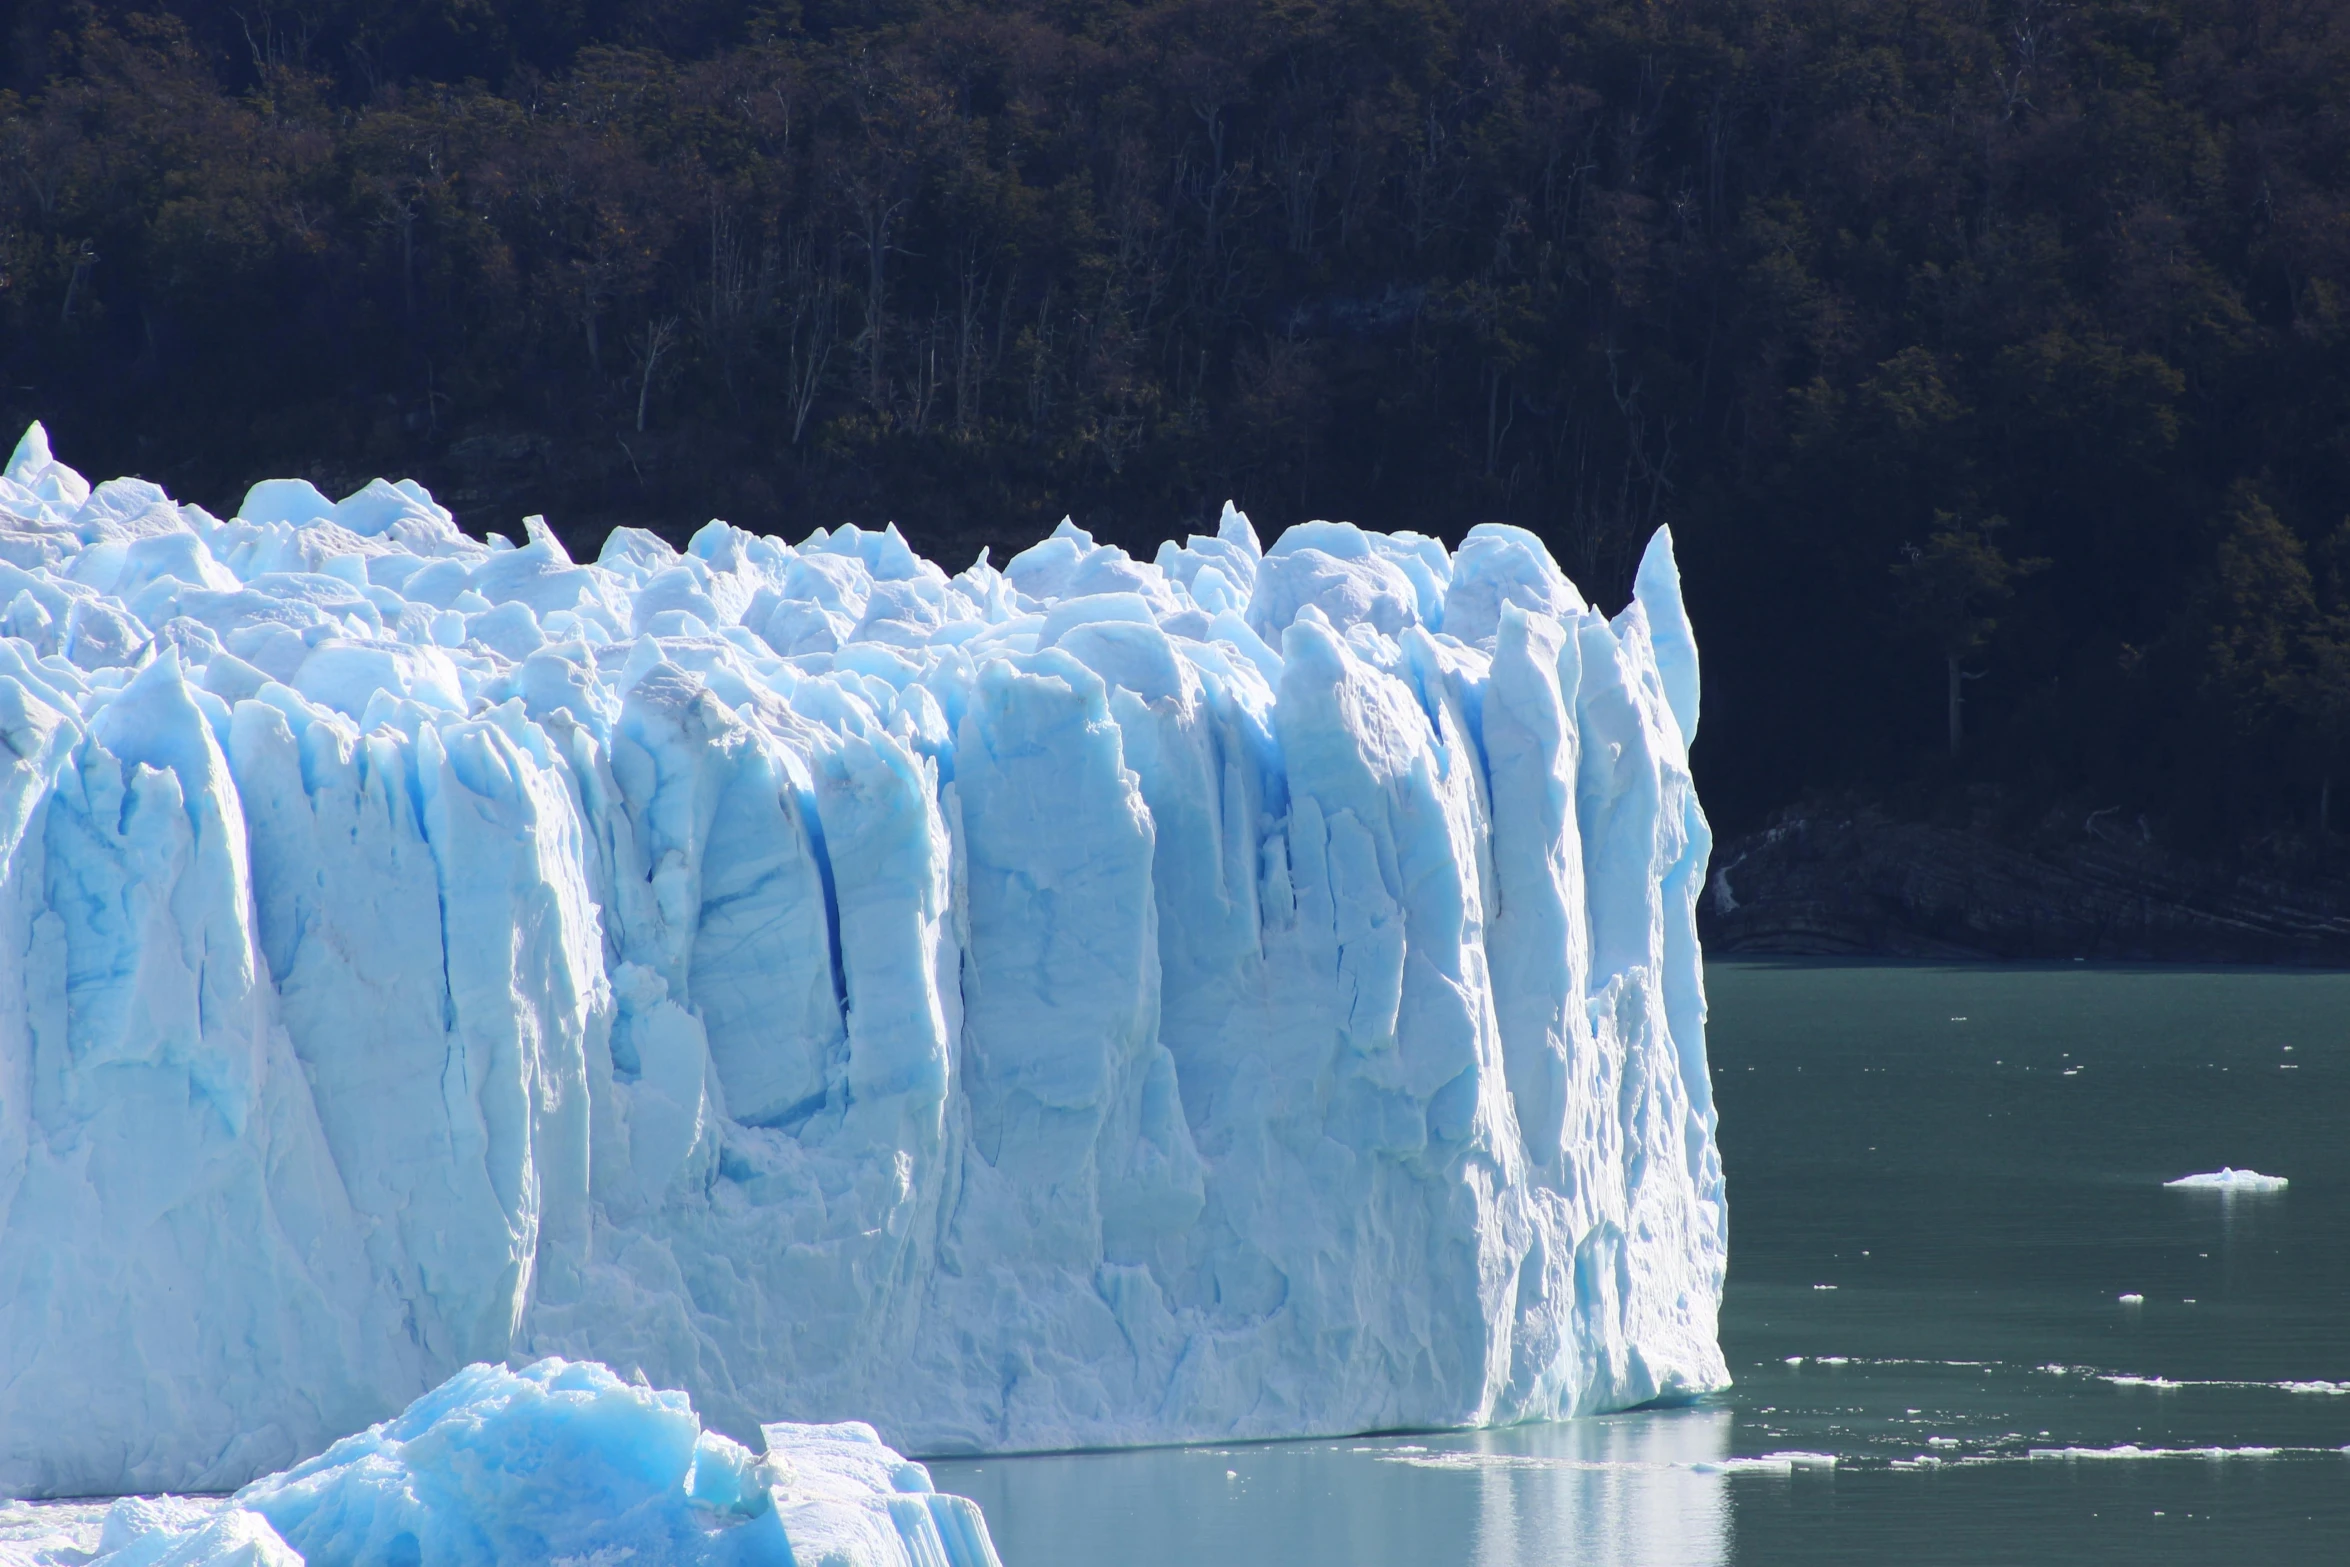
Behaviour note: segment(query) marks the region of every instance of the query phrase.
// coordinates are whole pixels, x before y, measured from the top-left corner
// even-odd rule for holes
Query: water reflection
[[[1472,1563],[1477,1567],[1544,1567],[1569,1561],[1616,1567],[1715,1567],[1729,1560],[1729,1484],[1786,1483],[1734,1477],[1729,1469],[1730,1413],[1720,1409],[1686,1409],[1481,1432],[1315,1442],[934,1462],[937,1485],[979,1500],[1007,1567],[1045,1567],[1101,1561],[1107,1544],[1128,1567],[1195,1567],[1199,1562]]]
[[[1454,1460],[1476,1464],[1479,1502],[1475,1550],[1465,1558],[1482,1567],[1522,1567],[1567,1561],[1625,1567],[1653,1564],[1718,1564],[1728,1562],[1730,1414],[1724,1410],[1694,1408],[1479,1433]]]
[[[1716,1084],[1736,1221],[1721,1336],[1738,1384],[1714,1407],[1470,1434],[938,1464],[939,1483],[982,1501],[1008,1567],[1113,1561],[1143,1567],[1511,1567],[1536,1563],[1951,1566],[2198,1567],[2208,1563],[2350,1562],[2350,1153],[2339,1111],[2350,1099],[2350,975],[1749,964],[1709,966]],[[2233,1162],[2290,1178],[2282,1193],[2171,1190],[2165,1181]],[[1785,1470],[1756,1460],[1792,1448],[1836,1454],[1836,1468]],[[2226,1450],[2227,1459],[2153,1455],[2181,1449]],[[2033,1460],[2034,1448],[2102,1455]]]

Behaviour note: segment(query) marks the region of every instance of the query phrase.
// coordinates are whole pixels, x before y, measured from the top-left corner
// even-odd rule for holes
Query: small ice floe
[[[2301,1380],[2193,1379],[2176,1380],[2163,1377],[2121,1373],[2099,1373],[2099,1380],[2114,1386],[2144,1388],[2156,1391],[2172,1391],[2184,1388],[2210,1388],[2275,1391],[2298,1395],[2333,1396],[2350,1396],[2350,1383],[2318,1379]]]
[[[1726,1458],[1718,1461],[1694,1463],[1688,1466],[1694,1473],[1790,1475],[1795,1469],[1833,1469],[1838,1461],[1835,1455],[1798,1451],[1786,1451],[1750,1457]]]
[[[1609,1458],[1585,1458],[1551,1455],[1454,1450],[1434,1452],[1422,1450],[1407,1454],[1396,1451],[1379,1460],[1429,1470],[1477,1473],[1546,1472],[1609,1474],[1644,1474],[1687,1473],[1729,1476],[1754,1475],[1787,1475],[1798,1469],[1832,1470],[1839,1460],[1832,1454],[1793,1451],[1692,1461]]]
[[[1592,1459],[1536,1454],[1458,1451],[1432,1453],[1407,1461],[1416,1467],[1482,1472],[1523,1472],[1556,1471],[1603,1473],[1620,1472],[1657,1472],[1670,1466],[1632,1460]]]
[[[1700,1466],[1680,1465],[1664,1462],[1457,1450],[1433,1452],[1422,1449],[1406,1453],[1398,1451],[1377,1461],[1437,1471],[1478,1473],[1541,1472],[1618,1473],[1657,1473]]]
[[[2227,1192],[2273,1192],[2285,1190],[2289,1183],[2286,1178],[2266,1175],[2255,1171],[2223,1167],[2220,1171],[2192,1174],[2166,1182],[2166,1188],[2177,1189],[2212,1190]]]

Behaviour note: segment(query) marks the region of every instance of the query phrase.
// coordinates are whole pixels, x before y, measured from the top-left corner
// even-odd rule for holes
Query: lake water
[[[1007,1566],[1428,1567],[1432,1564],[2265,1563],[2350,1562],[2350,973],[1740,963],[1710,964],[1711,1044],[1731,1205],[1731,1266],[1721,1334],[1737,1387],[1697,1407],[1489,1432],[933,1463],[939,1486],[980,1500]],[[2289,1177],[2284,1193],[2233,1197],[2163,1189],[2164,1180],[2226,1165]],[[1771,1459],[1792,1452],[1833,1456],[1834,1465]]]

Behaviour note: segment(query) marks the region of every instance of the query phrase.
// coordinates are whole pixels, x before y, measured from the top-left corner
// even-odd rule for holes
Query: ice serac
[[[484,547],[407,481],[333,501],[302,484],[264,483],[224,522],[136,480],[89,486],[34,431],[0,486],[0,1492],[224,1488],[312,1455],[467,1365],[560,1354],[686,1389],[715,1431],[864,1418],[908,1452],[994,1451],[1465,1425],[1614,1409],[1722,1385],[1715,1329],[1726,1236],[1693,908],[1710,841],[1686,765],[1700,682],[1669,541],[1659,534],[1613,620],[1593,609],[1530,532],[1485,525],[1460,545],[1311,522],[1264,546],[1241,513],[1142,562],[1068,524],[1008,563],[947,575],[890,529],[821,531],[794,546],[712,522],[683,549],[628,529],[583,563],[536,521],[520,546]]]

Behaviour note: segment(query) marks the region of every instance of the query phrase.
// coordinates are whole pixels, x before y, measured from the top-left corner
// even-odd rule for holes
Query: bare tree
[[[772,235],[754,251],[753,239],[721,190],[713,186],[710,196],[707,287],[696,296],[693,311],[703,348],[717,364],[725,387],[740,407],[737,367],[749,344],[749,329],[754,321],[764,317],[771,307],[776,258]]]
[[[954,322],[954,422],[957,433],[968,433],[978,414],[978,388],[982,373],[983,333],[982,327],[987,300],[993,281],[992,269],[981,268],[981,239],[974,233],[963,238],[957,253],[957,307]]]
[[[866,189],[857,192],[857,235],[867,258],[867,276],[864,297],[864,325],[857,342],[866,359],[866,400],[878,411],[884,403],[884,360],[887,332],[887,258],[894,248],[894,228],[911,203],[901,197],[894,198],[881,191]]]
[[[646,428],[650,387],[661,359],[674,344],[679,323],[674,315],[648,320],[640,329],[634,344],[635,356],[640,369],[640,386],[634,427],[641,434]]]
[[[836,245],[820,260],[812,235],[802,229],[787,243],[787,286],[789,326],[786,368],[786,390],[792,416],[791,445],[800,444],[834,350],[840,288],[840,256]]]

